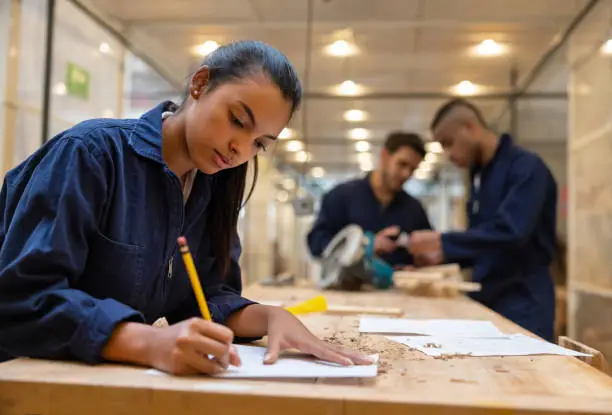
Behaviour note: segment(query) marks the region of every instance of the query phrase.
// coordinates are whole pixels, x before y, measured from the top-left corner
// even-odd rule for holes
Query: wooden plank
[[[328,307],[324,314],[337,315],[373,315],[401,317],[404,313],[402,309],[397,307],[378,307],[368,306],[336,305],[328,305]]]
[[[444,279],[445,275],[441,272],[429,272],[407,271],[396,271],[393,275],[393,279],[395,283],[406,281],[425,281],[423,282],[438,281]]]
[[[442,273],[446,276],[449,276],[461,273],[461,267],[457,264],[453,263],[451,264],[447,264],[417,268],[417,270],[421,272]]]

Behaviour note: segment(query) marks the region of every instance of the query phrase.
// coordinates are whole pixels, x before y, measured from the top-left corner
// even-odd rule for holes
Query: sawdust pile
[[[379,354],[379,373],[386,373],[393,368],[393,362],[404,359],[417,360],[425,360],[421,357],[418,357],[407,347],[401,344],[384,338],[380,336],[372,336],[353,334],[353,335],[343,332],[339,332],[336,334],[328,337],[324,337],[324,340],[332,344],[346,347],[369,355],[374,354]]]

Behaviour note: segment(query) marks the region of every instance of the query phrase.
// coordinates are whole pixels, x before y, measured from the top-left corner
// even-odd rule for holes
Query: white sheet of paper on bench
[[[375,317],[361,317],[359,332],[364,333],[393,334],[416,335],[439,335],[459,337],[500,337],[504,336],[492,322],[483,320],[438,319],[421,320]]]
[[[262,347],[241,345],[236,345],[242,363],[240,367],[231,366],[224,372],[214,377],[227,378],[240,378],[244,379],[261,378],[368,378],[377,376],[378,368],[378,355],[372,355],[376,363],[369,365],[342,366],[332,363],[322,361],[308,355],[296,354],[281,355],[275,364],[263,365],[264,356],[266,349]],[[151,369],[146,373],[157,375],[164,373]]]
[[[400,343],[434,357],[459,355],[464,356],[513,356],[546,355],[589,356],[582,353],[576,352],[545,341],[529,337],[522,334],[514,334],[506,337],[496,338],[463,338],[443,336],[390,336],[386,338]]]

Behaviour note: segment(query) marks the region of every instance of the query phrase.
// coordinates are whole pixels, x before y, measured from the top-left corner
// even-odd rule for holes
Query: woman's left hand
[[[311,354],[323,360],[347,366],[350,365],[357,365],[372,364],[373,362],[369,356],[327,343],[313,335],[304,325],[299,319],[289,312],[279,307],[269,307],[268,314],[268,348],[263,362],[269,365],[277,361],[280,352],[287,349],[297,349],[301,352]]]

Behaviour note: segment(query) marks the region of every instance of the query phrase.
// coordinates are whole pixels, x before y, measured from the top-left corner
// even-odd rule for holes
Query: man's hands
[[[378,255],[390,253],[397,249],[397,245],[396,241],[390,238],[398,236],[400,232],[399,226],[392,226],[381,230],[375,235],[375,239],[374,252]]]
[[[415,261],[415,265],[420,266],[428,266],[440,264],[444,262],[444,256],[442,248],[441,234],[438,232],[426,230],[411,232],[408,244],[408,250],[413,256]]]

